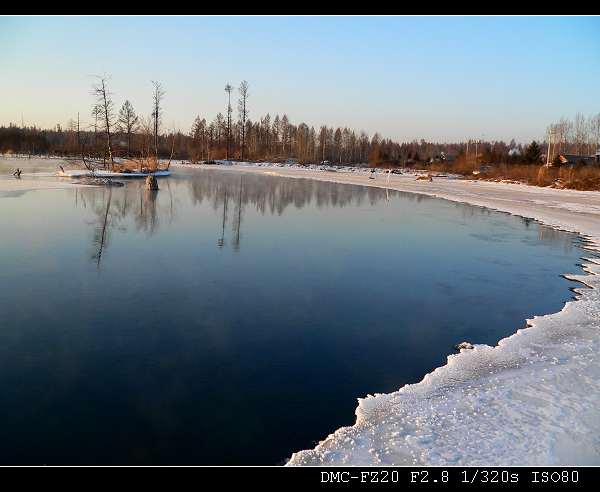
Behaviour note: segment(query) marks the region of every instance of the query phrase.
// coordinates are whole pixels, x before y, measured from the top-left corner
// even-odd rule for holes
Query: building
[[[517,157],[521,156],[521,153],[519,149],[515,147],[513,148],[511,148],[508,152],[509,157]]]
[[[429,163],[444,162],[453,162],[456,160],[456,156],[447,154],[445,152],[441,152],[440,154],[433,157],[429,159]]]
[[[576,165],[580,164],[589,165],[600,165],[600,150],[595,154],[590,156],[569,154],[559,154],[558,157],[559,162],[563,165]]]

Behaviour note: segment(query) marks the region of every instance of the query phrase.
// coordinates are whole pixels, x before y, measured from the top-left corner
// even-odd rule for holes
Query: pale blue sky
[[[401,140],[420,138],[446,141],[480,137],[524,141],[542,137],[547,124],[563,115],[571,117],[578,111],[588,114],[600,112],[600,17],[551,17],[232,17],[67,17],[0,17],[0,124],[24,121],[46,127],[65,122],[79,113],[90,122],[92,74],[109,73],[117,106],[128,97],[140,114],[150,113],[151,79],[161,80],[166,91],[164,124],[187,131],[197,113],[211,120],[218,111],[225,112],[226,100],[223,88],[227,81],[236,86],[245,78],[250,84],[250,117],[286,112],[294,123],[341,125]]]

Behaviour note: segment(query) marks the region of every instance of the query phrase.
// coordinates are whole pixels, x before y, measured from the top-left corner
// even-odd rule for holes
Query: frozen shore
[[[55,179],[31,179],[27,176],[25,176],[20,179],[16,179],[12,177],[4,176],[0,176],[0,197],[18,196],[30,191],[38,190],[61,189],[72,188],[78,186],[72,183]]]
[[[369,396],[359,399],[354,426],[341,428],[321,441],[315,449],[296,452],[289,461],[288,465],[332,465],[341,464],[364,465],[600,465],[600,259],[591,254],[583,262],[587,275],[568,276],[583,283],[576,291],[579,299],[566,304],[560,312],[527,320],[530,327],[500,341],[496,347],[479,346],[448,357],[447,364],[426,375],[421,382],[403,387],[394,393]],[[194,166],[178,164],[174,167],[229,170],[379,187],[423,194],[484,207],[534,219],[555,228],[580,233],[586,240],[586,247],[591,251],[600,251],[600,193],[559,190],[511,184],[436,178],[432,182],[416,180],[414,175],[392,175],[376,174],[373,180],[367,172],[307,170],[296,167],[256,166],[247,164],[227,166]]]

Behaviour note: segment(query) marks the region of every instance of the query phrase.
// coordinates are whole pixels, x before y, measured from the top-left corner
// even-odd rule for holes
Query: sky
[[[546,126],[562,116],[573,117],[578,111],[588,115],[600,112],[600,17],[0,17],[0,124],[12,123],[50,127],[66,124],[80,112],[82,121],[91,122],[93,75],[107,74],[117,108],[128,98],[140,115],[151,114],[152,80],[160,81],[165,89],[164,126],[188,132],[197,114],[211,121],[218,111],[226,112],[225,83],[237,87],[242,80],[248,80],[250,118],[286,113],[294,124],[342,126],[401,141],[422,139],[445,142],[478,138],[524,142],[544,137]]]

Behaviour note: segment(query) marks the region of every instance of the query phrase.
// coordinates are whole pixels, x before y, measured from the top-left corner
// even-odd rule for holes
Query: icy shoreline
[[[341,428],[321,441],[315,449],[296,452],[289,460],[288,465],[497,465],[599,465],[600,458],[600,259],[586,257],[583,261],[585,275],[567,275],[585,285],[575,289],[579,300],[568,302],[560,312],[527,320],[530,327],[503,339],[494,347],[480,345],[448,357],[447,364],[426,375],[421,382],[404,386],[395,392],[359,398],[355,426]],[[559,190],[501,183],[477,182],[434,178],[433,182],[415,180],[415,175],[378,175],[373,180],[365,173],[306,170],[295,167],[261,167],[249,165],[217,166],[180,165],[175,167],[210,169],[214,168],[379,187],[423,194],[484,207],[533,219],[550,226],[583,235],[588,250],[600,251],[600,193]]]
[[[81,185],[74,184],[69,182],[61,181],[57,179],[24,179],[26,178],[16,179],[12,177],[1,176],[0,179],[0,198],[4,197],[19,196],[30,191],[41,190],[64,189],[74,188]]]

